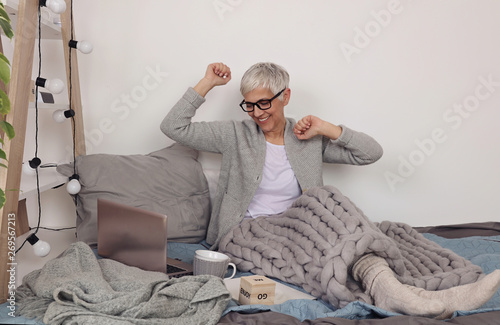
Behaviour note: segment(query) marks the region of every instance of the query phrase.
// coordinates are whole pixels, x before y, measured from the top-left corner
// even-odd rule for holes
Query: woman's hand
[[[293,131],[297,138],[301,140],[306,140],[311,138],[317,135],[325,136],[331,139],[336,139],[340,136],[342,132],[342,128],[338,126],[325,121],[313,115],[309,115],[304,117],[295,124]]]
[[[203,97],[214,87],[227,84],[231,79],[231,71],[229,67],[223,63],[213,63],[208,66],[206,70],[205,75],[200,81],[193,89],[198,92]]]
[[[206,72],[205,77],[213,82],[215,86],[224,85],[228,83],[231,79],[231,72],[230,68],[226,65],[222,63],[211,63],[207,68]]]

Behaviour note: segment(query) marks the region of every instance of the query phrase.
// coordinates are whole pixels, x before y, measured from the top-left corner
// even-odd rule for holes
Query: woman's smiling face
[[[284,112],[284,108],[288,103],[290,96],[290,89],[287,88],[283,93],[283,101],[278,98],[272,100],[270,109],[262,110],[254,104],[254,110],[248,114],[266,135],[268,133],[283,132],[286,122]],[[246,102],[256,103],[262,100],[268,100],[274,97],[273,92],[267,88],[259,87],[245,94],[244,98]]]

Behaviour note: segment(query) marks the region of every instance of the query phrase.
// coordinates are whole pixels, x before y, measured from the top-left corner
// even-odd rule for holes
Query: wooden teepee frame
[[[0,168],[0,187],[7,189],[20,189],[21,171],[24,149],[29,100],[29,94],[31,90],[31,84],[35,41],[38,29],[38,14],[39,0],[20,0],[19,3],[11,77],[8,92],[11,103],[11,111],[7,116],[7,121],[12,124],[16,132],[16,136],[10,141],[6,141],[3,149],[7,154],[9,168]],[[17,269],[16,261],[12,259],[13,255],[12,250],[16,247],[11,240],[13,228],[18,236],[29,231],[25,200],[19,201],[19,190],[7,190],[5,206],[0,210],[0,303],[6,301],[10,296],[8,288],[11,282],[11,272],[7,271],[12,268]],[[75,131],[76,155],[85,155],[85,144],[77,56],[72,52],[71,63],[71,82],[72,86],[71,107],[75,112],[73,127]],[[68,46],[72,34],[71,11],[71,0],[66,0],[67,8],[61,16],[61,29],[66,65],[67,81],[70,85],[69,51],[74,50]]]

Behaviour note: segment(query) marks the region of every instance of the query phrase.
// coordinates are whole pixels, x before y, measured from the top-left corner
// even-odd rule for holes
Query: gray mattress
[[[453,318],[445,322],[420,317],[404,316],[385,311],[373,306],[357,302],[352,303],[342,309],[336,310],[326,303],[318,300],[292,300],[280,305],[264,306],[260,305],[248,306],[240,306],[233,302],[226,309],[219,324],[240,324],[244,325],[263,324],[284,324],[288,325],[303,324],[356,324],[360,325],[385,324],[500,324],[500,293],[497,293],[493,298],[478,310],[467,312],[456,312]],[[500,267],[500,222],[488,222],[486,223],[473,223],[467,224],[417,228],[426,238],[430,239],[481,266],[486,274]],[[169,256],[191,262],[195,250],[203,246],[195,244],[169,243]],[[43,324],[43,323],[21,317],[12,318],[7,315],[8,310],[4,303],[0,307],[0,324]],[[248,275],[240,272],[239,276]]]

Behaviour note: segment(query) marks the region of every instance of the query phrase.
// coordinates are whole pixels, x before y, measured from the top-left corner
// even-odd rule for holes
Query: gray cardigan
[[[211,218],[207,232],[207,242],[215,248],[223,236],[234,226],[240,223],[261,181],[266,151],[265,138],[264,133],[253,120],[232,121],[196,122],[191,121],[197,110],[206,100],[190,87],[183,96],[170,111],[161,124],[161,130],[173,140],[201,151],[208,151],[222,154],[222,161],[217,191],[213,204]],[[322,170],[322,162],[358,165],[366,165],[376,161],[383,155],[382,147],[371,137],[343,126],[341,136],[336,140],[318,136],[308,140],[300,140],[293,134],[294,120],[287,118],[285,130],[285,147],[288,159],[303,192],[310,188],[323,185]]]

